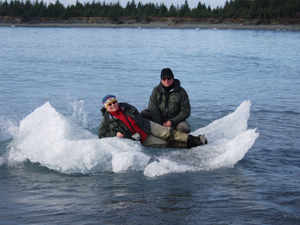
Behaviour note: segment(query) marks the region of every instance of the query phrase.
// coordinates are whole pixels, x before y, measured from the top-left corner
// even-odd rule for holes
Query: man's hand
[[[162,124],[164,125],[162,126],[167,127],[172,127],[172,122],[170,121],[168,121]]]
[[[120,132],[117,132],[116,136],[121,138],[125,136]]]

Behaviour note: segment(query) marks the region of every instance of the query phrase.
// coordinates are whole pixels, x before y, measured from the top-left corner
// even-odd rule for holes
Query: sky
[[[217,6],[221,7],[222,6],[224,7],[226,0],[187,0],[190,8],[194,8],[198,6],[199,1],[203,4],[204,4],[208,7],[209,6],[213,9],[217,7]],[[172,3],[176,8],[177,4],[180,6],[184,4],[185,0],[135,0],[136,5],[139,1],[143,3],[143,4],[150,3],[159,4],[163,3],[169,8]],[[59,0],[59,2],[63,4],[65,7],[69,5],[75,5],[77,0],[63,0]],[[119,0],[120,4],[124,7],[125,7],[128,1],[131,2],[132,0]],[[55,4],[56,0],[44,0],[44,3],[48,3],[47,4],[51,3]],[[78,0],[80,2],[83,4],[86,2],[92,3],[93,0]],[[108,3],[115,3],[118,1],[116,0],[105,0],[105,2]],[[101,2],[101,4],[104,0],[95,0],[95,2]]]

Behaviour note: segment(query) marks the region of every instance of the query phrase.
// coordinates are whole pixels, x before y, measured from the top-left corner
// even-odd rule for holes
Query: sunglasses
[[[112,106],[110,105],[115,104],[118,102],[115,101],[113,102],[108,104],[108,106]]]
[[[169,77],[162,78],[163,81],[167,80],[171,80],[173,78]]]

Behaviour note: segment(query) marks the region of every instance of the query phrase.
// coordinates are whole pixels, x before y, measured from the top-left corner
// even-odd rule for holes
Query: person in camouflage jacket
[[[191,129],[190,124],[185,120],[191,115],[191,108],[188,95],[184,88],[182,88],[178,79],[174,79],[174,76],[172,70],[168,68],[166,68],[161,71],[161,80],[160,84],[153,89],[148,105],[148,109],[141,110],[143,117],[162,125],[166,127],[171,127],[181,132],[190,133]]]

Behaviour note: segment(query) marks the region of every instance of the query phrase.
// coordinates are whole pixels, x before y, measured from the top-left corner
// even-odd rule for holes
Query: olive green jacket
[[[174,79],[175,84],[173,89],[168,93],[163,89],[163,85],[161,83],[153,89],[149,102],[148,107],[150,111],[153,121],[157,123],[162,125],[165,121],[171,120],[173,125],[177,125],[186,120],[190,116],[191,112],[191,108],[188,95],[184,88],[180,87],[180,82],[178,79]]]
[[[117,132],[121,132],[124,136],[125,138],[129,138],[130,139],[133,134],[126,126],[123,122],[116,118],[112,117],[112,116],[104,107],[100,109],[104,118],[101,123],[99,128],[98,135],[99,138],[110,137],[115,137]],[[120,108],[121,107],[124,111],[125,115],[130,116],[145,133],[150,134],[151,132],[150,121],[146,119],[145,120],[135,107],[129,104],[125,103],[118,103]]]

